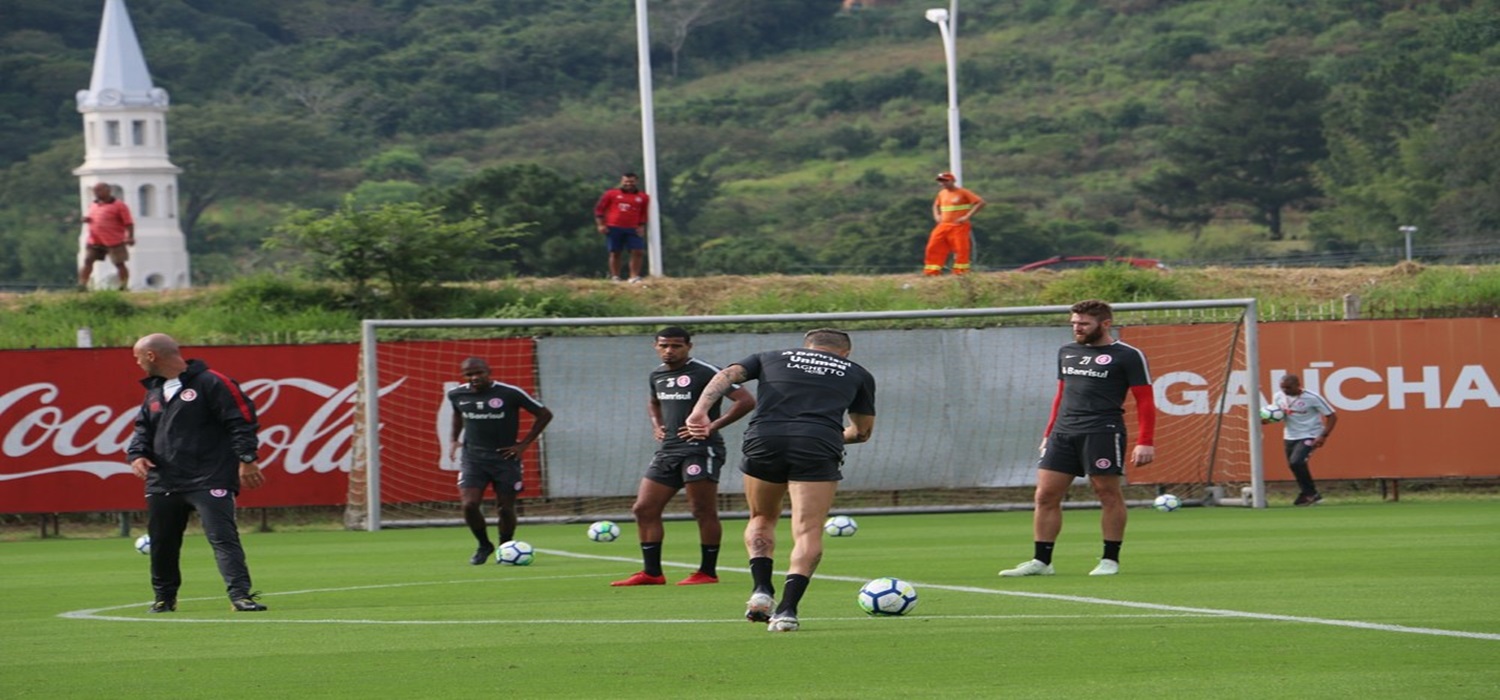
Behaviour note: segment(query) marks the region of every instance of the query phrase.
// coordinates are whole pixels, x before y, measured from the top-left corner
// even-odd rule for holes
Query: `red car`
[[[1167,266],[1157,259],[1126,257],[1094,256],[1054,256],[1054,257],[1034,262],[1018,267],[1015,271],[1054,270],[1073,269],[1113,263],[1121,263],[1144,269],[1167,270]]]

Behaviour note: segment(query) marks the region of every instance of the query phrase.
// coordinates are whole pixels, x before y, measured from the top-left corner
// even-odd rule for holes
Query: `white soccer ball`
[[[1162,494],[1156,497],[1153,502],[1153,508],[1162,512],[1169,512],[1177,510],[1181,505],[1181,499],[1175,495],[1169,493],[1167,494]]]
[[[151,540],[149,535],[142,535],[135,540],[134,545],[135,549],[140,553],[147,556],[151,550]]]
[[[587,534],[589,539],[596,542],[613,542],[620,536],[621,531],[618,525],[612,521],[602,520],[593,523],[589,526]]]
[[[881,577],[873,580],[864,585],[859,591],[857,598],[858,605],[867,614],[879,616],[895,616],[904,615],[912,611],[917,606],[918,598],[916,589],[910,583],[891,577]]]
[[[534,561],[535,551],[531,544],[522,541],[507,541],[499,546],[495,554],[497,563],[506,565],[523,566],[529,565]]]
[[[1286,416],[1285,410],[1279,406],[1273,405],[1268,405],[1260,408],[1260,418],[1264,421],[1275,423],[1283,421]]]
[[[858,525],[852,517],[843,515],[837,515],[831,517],[826,520],[823,529],[829,536],[836,537],[847,537],[855,535],[858,529]]]

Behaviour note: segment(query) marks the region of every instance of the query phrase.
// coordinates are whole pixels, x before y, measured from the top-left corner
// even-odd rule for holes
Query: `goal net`
[[[630,519],[629,509],[655,445],[646,411],[649,373],[660,363],[653,348],[655,331],[675,324],[693,333],[693,357],[723,367],[762,350],[799,347],[804,330],[832,325],[852,332],[852,358],[872,372],[878,382],[876,427],[871,441],[849,447],[837,504],[839,512],[1029,508],[1039,444],[1056,393],[1056,349],[1071,340],[1067,306],[1038,307],[777,315],[550,319],[368,320],[363,323],[354,459],[345,524],[355,529],[459,523],[457,465],[449,459],[450,410],[444,394],[462,380],[458,366],[468,356],[486,359],[495,380],[521,387],[553,411],[554,419],[525,457],[520,513],[525,520]],[[1241,484],[1259,484],[1259,423],[1252,414],[1261,401],[1256,375],[1254,299],[1115,304],[1117,338],[1145,351],[1154,382],[1158,410],[1156,463],[1127,470],[1128,497],[1143,499],[1167,490],[1190,501],[1239,494]],[[724,430],[730,458],[720,483],[721,511],[732,516],[744,510],[737,449],[748,417]],[[686,498],[677,498],[667,517],[686,517]],[[1127,427],[1135,438],[1134,401],[1127,400]],[[1085,485],[1071,494],[1087,502],[1093,495]],[[522,412],[521,435],[529,428],[529,414]]]

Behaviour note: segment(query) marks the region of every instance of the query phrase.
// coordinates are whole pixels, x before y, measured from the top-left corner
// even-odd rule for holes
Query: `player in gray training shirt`
[[[486,488],[493,485],[498,507],[497,525],[500,544],[514,539],[517,522],[516,500],[523,487],[521,456],[539,437],[553,417],[553,413],[520,387],[493,381],[489,365],[483,359],[472,357],[461,362],[460,369],[466,383],[449,391],[447,397],[453,409],[450,456],[455,459],[462,448],[459,487],[465,522],[478,542],[478,548],[469,561],[474,565],[484,564],[496,548],[487,535],[487,526],[481,508]],[[518,442],[521,409],[531,413],[534,419],[526,436]]]
[[[1338,422],[1338,415],[1323,397],[1313,392],[1305,390],[1298,376],[1289,374],[1282,377],[1279,391],[1273,396],[1272,403],[1285,411],[1283,427],[1284,448],[1289,467],[1299,486],[1299,494],[1293,504],[1297,506],[1311,506],[1322,500],[1310,471],[1310,458],[1313,451],[1323,446]]]
[[[767,622],[769,632],[785,632],[798,630],[797,607],[822,556],[822,528],[836,492],[845,445],[868,441],[875,421],[875,378],[864,368],[848,359],[852,346],[848,334],[834,329],[816,329],[805,334],[803,347],[754,354],[720,371],[706,389],[686,423],[692,435],[705,438],[711,430],[708,408],[735,384],[757,379],[757,408],[744,437],[742,470],[751,515],[744,534],[753,583],[745,617],[753,622]],[[771,581],[776,527],[786,495],[791,494],[793,546],[781,602],[777,606]]]
[[[722,528],[717,509],[718,484],[725,459],[724,439],[718,431],[752,411],[756,402],[749,392],[735,385],[726,396],[734,402],[722,416],[717,402],[710,408],[711,432],[705,440],[694,439],[685,429],[686,418],[719,368],[692,357],[691,335],[684,329],[673,326],[656,333],[654,347],[662,363],[650,375],[647,411],[660,446],[639,485],[637,497],[632,507],[642,551],[643,569],[627,578],[612,582],[612,586],[664,585],[666,581],[661,562],[664,533],[662,515],[668,502],[681,490],[685,489],[692,513],[698,525],[700,544],[700,567],[677,585],[713,584],[718,582],[716,565],[722,537]]]

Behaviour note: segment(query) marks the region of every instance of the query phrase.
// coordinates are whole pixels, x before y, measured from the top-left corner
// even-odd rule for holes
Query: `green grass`
[[[613,545],[587,542],[583,525],[523,526],[521,535],[541,550],[533,567],[467,566],[472,540],[463,529],[245,534],[251,564],[269,613],[230,613],[206,543],[194,535],[183,552],[186,582],[177,614],[148,616],[147,562],[124,539],[54,539],[2,543],[6,653],[0,656],[0,697],[471,697],[497,693],[507,697],[1164,697],[1494,697],[1500,688],[1500,610],[1493,598],[1500,571],[1500,505],[1494,500],[1325,505],[1310,509],[1186,509],[1175,513],[1133,512],[1121,576],[1088,578],[1097,552],[1097,511],[1068,511],[1052,577],[1002,580],[994,572],[1029,555],[1030,513],[861,517],[858,536],[828,540],[824,562],[802,604],[802,632],[774,636],[739,619],[749,586],[736,536],[743,522],[727,522],[722,585],[615,589],[606,583],[638,569],[632,527]],[[922,597],[914,614],[880,620],[860,614],[853,599],[860,582],[884,574],[914,581]],[[668,523],[668,580],[684,577],[697,554],[691,523]]]

